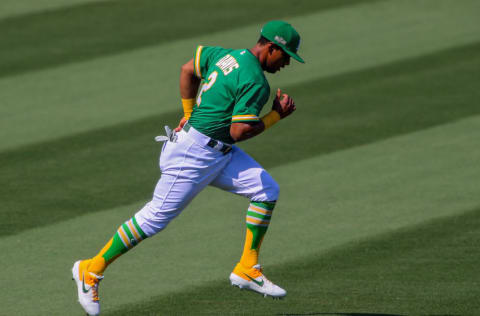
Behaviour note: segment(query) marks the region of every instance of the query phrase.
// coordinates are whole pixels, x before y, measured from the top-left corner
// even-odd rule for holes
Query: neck
[[[252,48],[251,47],[250,52],[258,59],[260,64],[265,71],[264,66],[265,57],[264,50],[264,46],[262,46],[258,44],[257,44]]]

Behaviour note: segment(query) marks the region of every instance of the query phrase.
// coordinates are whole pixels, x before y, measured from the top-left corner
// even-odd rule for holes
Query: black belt
[[[232,146],[224,143],[220,143],[220,142],[212,138],[211,137],[207,144],[209,147],[216,149],[223,153],[224,155],[228,153],[232,150]],[[183,127],[184,131],[188,133],[188,132],[192,127],[187,121]],[[221,144],[221,147],[220,148],[216,147],[220,144]]]

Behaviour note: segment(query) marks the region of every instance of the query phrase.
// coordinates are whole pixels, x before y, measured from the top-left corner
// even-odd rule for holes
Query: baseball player
[[[219,47],[198,46],[192,59],[182,66],[180,77],[180,90],[184,112],[184,116],[175,130],[166,129],[167,135],[156,137],[157,141],[164,141],[160,159],[161,177],[155,188],[152,200],[148,203],[130,219],[123,223],[97,255],[92,258],[75,262],[71,272],[77,285],[79,302],[89,315],[98,315],[100,311],[98,286],[108,265],[146,238],[151,237],[165,228],[189,203],[208,184],[245,197],[250,200],[246,216],[246,236],[242,256],[230,275],[230,284],[276,298],[286,296],[286,291],[266,278],[258,261],[260,247],[270,222],[279,193],[279,185],[251,156],[232,144],[254,137],[289,115],[296,109],[293,99],[277,89],[271,112],[260,118],[259,114],[269,98],[271,90],[263,72],[275,73],[290,63],[290,57],[304,63],[303,59],[297,55],[301,37],[290,24],[282,21],[270,21],[262,27],[260,39],[252,49],[227,49]]]

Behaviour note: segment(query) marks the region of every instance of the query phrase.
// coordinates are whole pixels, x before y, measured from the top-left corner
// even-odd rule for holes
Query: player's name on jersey
[[[221,69],[225,76],[232,72],[235,69],[239,68],[239,65],[235,58],[229,54],[227,54],[216,63],[216,67],[217,66]]]

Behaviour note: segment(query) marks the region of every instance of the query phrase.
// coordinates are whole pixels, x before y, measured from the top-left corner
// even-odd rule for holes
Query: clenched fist
[[[277,88],[277,93],[275,98],[273,102],[272,110],[273,110],[277,111],[282,119],[291,114],[292,112],[296,110],[296,108],[295,104],[293,100],[290,96],[286,94],[282,94],[281,90]]]

